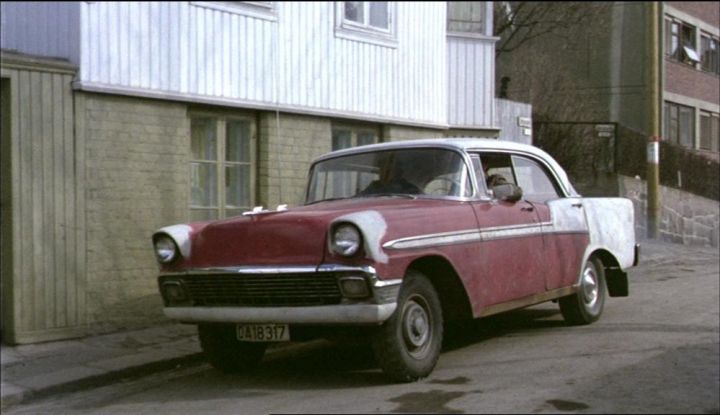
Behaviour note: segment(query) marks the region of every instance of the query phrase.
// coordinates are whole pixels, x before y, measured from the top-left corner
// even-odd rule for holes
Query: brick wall
[[[142,325],[162,319],[161,300],[157,290],[157,268],[150,239],[153,231],[163,226],[188,221],[188,146],[190,129],[186,105],[160,101],[104,95],[79,93],[84,97],[86,173],[87,277],[87,301],[89,324],[97,332]]]
[[[287,114],[283,113],[276,117],[276,113],[264,112],[259,115],[258,136],[259,155],[258,160],[258,203],[273,210],[279,203],[295,206],[304,203],[306,182],[311,161],[316,157],[331,151],[331,120],[326,118]]]
[[[660,238],[666,241],[690,245],[709,246],[716,247],[720,246],[720,204],[716,201],[678,190],[667,187],[661,185],[661,192],[662,212],[659,226]],[[645,180],[619,175],[619,183],[620,197],[625,197],[631,199],[635,209],[636,233],[639,240],[647,234],[647,186]]]
[[[720,104],[720,79],[718,76],[701,71],[687,65],[667,59],[665,59],[666,65],[666,83],[665,90],[670,92],[716,104]]]
[[[720,3],[713,1],[691,2],[682,1],[680,2],[666,2],[666,4],[697,18],[711,25],[716,26],[720,25]]]

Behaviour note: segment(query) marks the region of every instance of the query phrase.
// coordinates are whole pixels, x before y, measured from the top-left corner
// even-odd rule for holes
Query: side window
[[[523,157],[516,156],[512,156],[517,183],[523,189],[523,198],[532,201],[543,202],[560,197],[555,184],[553,180],[537,162]]]
[[[511,156],[506,154],[482,154],[480,156],[483,169],[484,178],[478,177],[478,182],[483,181],[489,189],[498,184],[506,183],[517,184],[513,171]]]

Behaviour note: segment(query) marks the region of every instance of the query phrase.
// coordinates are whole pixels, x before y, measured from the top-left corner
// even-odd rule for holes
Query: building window
[[[664,111],[665,125],[664,139],[675,144],[690,148],[694,148],[695,126],[695,116],[693,108],[665,101]]]
[[[254,203],[254,159],[255,149],[253,124],[250,120],[220,117],[207,117],[199,116],[191,119],[190,202],[190,216],[192,221],[216,219],[238,215],[252,207]]]
[[[273,21],[277,20],[277,9],[274,1],[192,1],[191,5],[237,14]]]
[[[371,144],[378,142],[377,133],[372,129],[361,129],[349,127],[334,127],[332,133],[332,151],[353,147]]]
[[[717,152],[720,151],[720,114],[702,111],[700,113],[700,149]]]
[[[336,27],[335,32],[337,36],[365,42],[374,43],[385,46],[395,47],[397,43],[396,40],[394,20],[395,10],[395,2],[378,2],[356,1],[354,2],[336,2]]]
[[[704,71],[710,72],[716,74],[720,74],[720,54],[718,49],[719,43],[718,39],[709,35],[703,34],[701,36],[701,66]]]
[[[692,65],[700,62],[700,57],[697,51],[695,33],[695,27],[676,19],[670,17],[666,17],[665,22],[665,50],[666,56],[673,60]]]

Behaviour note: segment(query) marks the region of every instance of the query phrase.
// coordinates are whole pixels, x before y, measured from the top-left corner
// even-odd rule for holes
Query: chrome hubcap
[[[585,268],[583,274],[582,283],[582,287],[583,299],[586,305],[592,308],[598,300],[598,293],[599,289],[598,287],[597,276],[594,268],[591,264]]]
[[[421,358],[426,354],[429,343],[430,343],[431,331],[430,317],[427,311],[426,304],[422,298],[411,298],[406,303],[403,312],[403,336],[406,347],[409,353],[416,358]]]

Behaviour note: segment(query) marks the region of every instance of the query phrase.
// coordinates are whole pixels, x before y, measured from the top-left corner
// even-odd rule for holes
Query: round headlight
[[[359,251],[361,243],[361,238],[359,230],[354,226],[350,224],[343,224],[336,227],[333,233],[331,247],[334,252],[340,255],[349,257],[354,255]]]
[[[156,238],[154,244],[155,252],[157,260],[161,263],[169,263],[173,261],[178,255],[177,247],[174,241],[168,235],[163,235]]]

